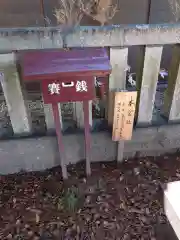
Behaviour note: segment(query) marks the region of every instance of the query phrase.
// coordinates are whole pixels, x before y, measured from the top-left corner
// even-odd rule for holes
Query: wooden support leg
[[[83,103],[84,119],[85,138],[85,147],[86,163],[86,173],[87,175],[91,175],[91,169],[90,165],[91,159],[91,144],[90,133],[91,135],[90,131],[89,114],[89,103],[88,101],[84,101]]]
[[[61,123],[59,115],[58,104],[57,102],[56,104],[52,104],[53,114],[55,123],[56,131],[58,142],[59,151],[60,155],[61,161],[62,174],[64,179],[67,179],[67,175],[66,160],[65,151],[63,143],[62,133],[61,128]]]

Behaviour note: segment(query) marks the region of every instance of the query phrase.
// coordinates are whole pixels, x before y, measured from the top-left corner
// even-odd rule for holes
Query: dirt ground
[[[164,214],[163,205],[163,190],[168,182],[180,179],[180,155],[172,155],[155,158],[132,159],[118,165],[117,162],[92,164],[92,176],[87,179],[84,172],[85,166],[83,161],[75,165],[69,166],[69,181],[62,182],[61,171],[59,167],[42,172],[30,173],[22,172],[18,174],[5,176],[0,176],[0,239],[28,239],[37,240],[64,239],[68,240],[72,239],[76,240],[95,239],[101,240],[105,239],[118,240],[175,240],[176,238]]]

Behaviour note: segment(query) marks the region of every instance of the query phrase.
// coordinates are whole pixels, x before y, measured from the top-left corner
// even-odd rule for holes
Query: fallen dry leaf
[[[121,164],[117,168],[117,163],[92,163],[93,175],[87,178],[84,177],[85,164],[83,163],[72,166],[69,172],[70,178],[66,184],[69,188],[73,186],[77,187],[80,200],[79,208],[74,212],[67,212],[65,208],[58,207],[58,199],[61,199],[64,190],[67,190],[65,185],[61,181],[61,169],[57,168],[37,173],[23,173],[0,177],[0,239],[35,239],[46,240],[54,239],[73,240],[92,239],[97,240],[101,239],[112,240],[132,239],[133,240],[161,240],[164,232],[157,224],[167,227],[168,223],[164,213],[163,202],[163,189],[168,181],[175,180],[179,180],[180,175],[180,166],[179,155],[155,158],[142,158],[139,160],[129,160]],[[175,240],[173,233],[169,231],[166,235],[168,240]]]

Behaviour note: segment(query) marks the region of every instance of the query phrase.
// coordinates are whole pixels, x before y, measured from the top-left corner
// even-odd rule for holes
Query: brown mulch
[[[0,239],[16,239],[49,240],[53,239],[76,240],[94,239],[102,240],[106,239],[117,240],[156,240],[172,240],[176,239],[172,231],[164,214],[163,203],[163,190],[167,182],[178,180],[180,177],[180,157],[177,155],[166,156],[155,158],[150,158],[134,159],[126,161],[119,165],[115,162],[107,163],[96,163],[92,164],[92,177],[86,178],[84,171],[85,167],[84,162],[69,167],[69,180],[64,183],[62,180],[60,168],[56,168],[42,172],[30,173],[22,172],[17,174],[0,177]]]

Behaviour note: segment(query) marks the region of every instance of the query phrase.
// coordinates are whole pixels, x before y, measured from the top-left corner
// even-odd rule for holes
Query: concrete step
[[[176,181],[167,184],[167,187],[164,192],[164,208],[165,212],[170,224],[174,231],[177,237],[176,239],[180,239],[180,181]],[[168,238],[171,239],[173,240],[173,238]]]

